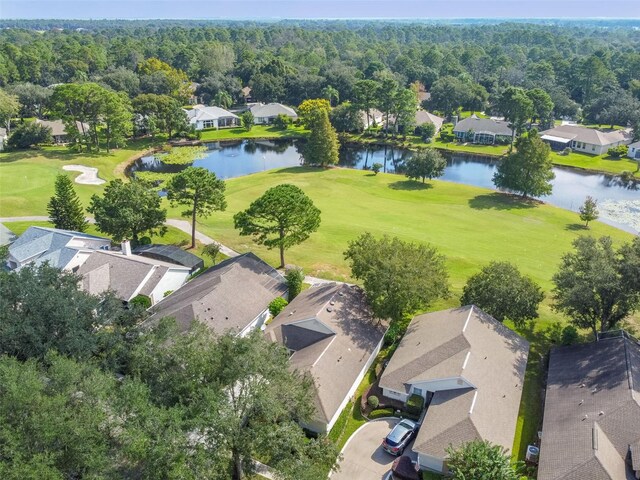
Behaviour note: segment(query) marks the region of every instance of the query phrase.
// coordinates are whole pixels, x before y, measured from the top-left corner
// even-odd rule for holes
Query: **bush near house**
[[[143,309],[147,309],[151,307],[151,299],[148,297],[144,295],[139,295],[135,297],[128,303],[131,305],[135,305],[145,308]]]
[[[281,297],[276,298],[270,302],[269,307],[269,311],[273,317],[277,316],[288,304],[287,300]]]
[[[406,404],[407,413],[411,415],[419,416],[421,414],[424,407],[424,398],[420,395],[412,394],[407,401]]]
[[[628,152],[628,147],[625,145],[618,145],[620,146],[609,148],[607,151],[608,155],[613,158],[618,159],[626,156]]]

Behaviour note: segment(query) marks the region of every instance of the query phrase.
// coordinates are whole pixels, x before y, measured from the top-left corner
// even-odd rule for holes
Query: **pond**
[[[553,193],[542,200],[546,202],[575,212],[589,194],[599,202],[603,221],[636,234],[640,227],[636,214],[640,201],[640,185],[636,183],[624,183],[618,177],[558,167],[554,167]],[[204,167],[214,172],[219,178],[226,179],[272,169],[300,166],[303,161],[301,140],[244,140],[233,142],[217,142],[207,144],[208,151],[205,157],[194,162],[194,166]],[[346,146],[341,149],[339,166],[356,169],[370,169],[373,163],[383,164],[382,171],[389,173],[401,173],[405,161],[413,154],[409,150],[380,146]],[[447,167],[441,180],[494,189],[492,178],[499,161],[462,153],[447,154]],[[130,168],[130,173],[137,171],[176,172],[186,167],[164,164],[154,157],[143,157]]]

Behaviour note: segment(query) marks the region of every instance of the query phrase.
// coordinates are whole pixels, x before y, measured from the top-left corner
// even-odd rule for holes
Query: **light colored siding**
[[[163,299],[166,291],[174,291],[181,287],[186,281],[189,276],[189,272],[188,269],[169,269],[158,283],[150,295],[153,306],[154,305]]]
[[[440,473],[444,472],[444,460],[440,458],[435,457],[428,455],[418,453],[418,464],[422,470],[427,470],[434,471]]]
[[[383,389],[383,395],[388,398],[400,400],[402,402],[406,402],[408,396],[407,394],[384,388]]]

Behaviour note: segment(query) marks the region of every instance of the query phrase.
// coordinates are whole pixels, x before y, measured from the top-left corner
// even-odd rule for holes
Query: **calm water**
[[[294,140],[260,141],[247,140],[236,142],[219,142],[207,144],[209,150],[206,157],[194,162],[194,166],[204,167],[214,172],[220,178],[227,179],[271,169],[300,166],[303,161],[301,143]],[[605,201],[617,201],[640,200],[640,184],[623,184],[616,177],[600,174],[587,173],[554,167],[556,176],[552,195],[545,197],[544,201],[563,208],[576,211],[587,195],[591,195],[601,203]],[[465,154],[451,154],[447,161],[447,167],[441,180],[494,189],[492,178],[497,166],[497,161]],[[402,173],[404,161],[412,155],[410,151],[388,147],[350,147],[342,147],[340,155],[340,166],[357,169],[369,169],[373,163],[382,163],[384,172],[393,173]],[[132,166],[131,171],[144,170],[171,172],[179,171],[183,166],[166,166],[153,157],[145,157]],[[609,223],[633,232],[630,226],[608,219],[602,218]]]

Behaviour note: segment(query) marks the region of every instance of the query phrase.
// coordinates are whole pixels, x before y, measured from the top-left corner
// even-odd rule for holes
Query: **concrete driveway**
[[[389,454],[382,449],[381,444],[382,440],[400,419],[396,418],[374,420],[367,423],[355,432],[344,447],[342,454],[343,458],[340,464],[340,470],[331,475],[331,480],[383,480],[385,476],[390,470],[392,464],[396,457]],[[412,444],[403,452],[415,461],[417,456],[412,450]]]

